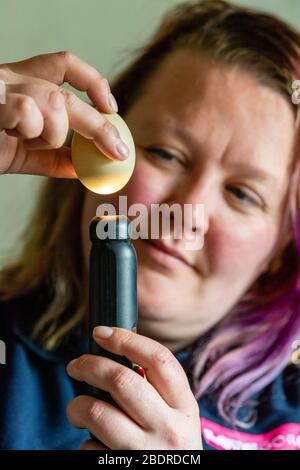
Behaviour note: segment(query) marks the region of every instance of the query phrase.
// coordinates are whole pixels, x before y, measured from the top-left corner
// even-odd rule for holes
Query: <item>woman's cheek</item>
[[[222,272],[234,277],[243,274],[246,270],[250,279],[255,275],[259,275],[268,260],[274,244],[276,233],[272,225],[261,221],[256,224],[246,222],[233,225],[231,229],[220,221],[220,224],[214,226],[214,230],[208,236],[208,242],[206,246],[204,241],[204,250],[209,250],[208,255],[211,261],[211,266],[218,272]]]
[[[151,204],[158,204],[164,202],[167,192],[167,190],[165,182],[161,172],[156,169],[142,157],[137,156],[137,159],[135,169],[131,178],[127,185],[122,190],[121,194],[127,196],[127,201],[128,207],[135,203],[140,203],[150,208]]]

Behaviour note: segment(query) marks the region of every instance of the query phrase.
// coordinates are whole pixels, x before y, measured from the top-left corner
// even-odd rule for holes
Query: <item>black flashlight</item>
[[[92,354],[104,356],[134,370],[136,366],[124,356],[113,354],[99,346],[92,338],[92,334],[94,327],[101,325],[124,328],[136,332],[138,316],[137,303],[137,261],[136,252],[131,242],[129,231],[129,224],[127,216],[102,216],[93,218],[89,228],[91,244],[89,274],[89,338],[90,350]],[[94,388],[90,391],[94,397],[107,402],[119,408],[108,392]]]

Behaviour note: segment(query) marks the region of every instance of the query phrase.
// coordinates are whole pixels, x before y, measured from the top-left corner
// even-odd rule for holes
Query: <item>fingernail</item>
[[[120,141],[116,146],[116,148],[120,156],[124,159],[128,158],[129,154],[129,149],[127,145],[122,141]]]
[[[95,337],[99,338],[100,339],[105,339],[109,337],[113,334],[113,329],[107,326],[98,326],[96,327],[95,327],[93,332]]]
[[[108,103],[110,107],[115,113],[118,112],[118,106],[116,100],[112,94],[111,92],[108,96]]]

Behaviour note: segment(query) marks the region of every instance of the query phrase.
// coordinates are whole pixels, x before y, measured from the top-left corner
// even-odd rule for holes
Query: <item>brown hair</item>
[[[181,4],[166,15],[153,37],[146,46],[137,51],[137,57],[115,81],[112,88],[118,102],[120,114],[124,116],[130,107],[138,98],[147,82],[167,55],[180,48],[189,48],[227,66],[237,66],[252,74],[262,83],[266,84],[289,100],[296,116],[296,107],[291,104],[291,84],[295,74],[294,64],[298,57],[300,45],[300,37],[297,31],[283,21],[271,15],[238,6],[219,0],[207,0]],[[1,299],[7,300],[27,294],[42,287],[49,293],[49,301],[33,329],[33,336],[40,341],[46,349],[55,349],[82,319],[86,306],[86,287],[84,283],[83,260],[81,250],[80,223],[85,190],[77,180],[48,179],[42,190],[33,216],[24,234],[24,244],[22,253],[17,260],[4,268],[0,274]]]

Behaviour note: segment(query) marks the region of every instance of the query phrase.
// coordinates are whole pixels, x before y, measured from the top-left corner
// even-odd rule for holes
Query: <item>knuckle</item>
[[[129,331],[123,331],[121,335],[120,336],[120,342],[121,348],[123,347],[127,347],[131,345],[132,343],[133,337],[133,333]]]
[[[76,363],[76,367],[77,369],[81,369],[85,367],[90,358],[89,355],[85,354],[84,354],[77,359]]]
[[[171,351],[164,347],[160,346],[153,352],[152,357],[153,361],[164,366],[170,366],[175,363],[175,359]]]
[[[164,433],[163,431],[164,438],[167,444],[168,448],[175,449],[184,449],[185,447],[185,440],[186,442],[185,436],[181,435],[179,430],[173,426],[166,424],[164,428]]]
[[[98,423],[101,421],[104,410],[100,403],[94,400],[91,400],[87,407],[86,412],[86,416],[88,421],[91,422]]]
[[[18,103],[18,110],[22,117],[26,117],[32,113],[35,108],[35,103],[32,97],[29,96],[25,96],[21,98]]]
[[[112,373],[111,380],[111,384],[114,388],[121,389],[129,385],[133,382],[135,378],[129,369],[125,368],[126,367],[121,367],[116,370],[116,371]]]
[[[63,95],[66,105],[70,108],[72,108],[75,104],[77,101],[77,97],[74,92],[71,91],[64,88],[61,88],[61,94]]]
[[[61,60],[66,64],[68,65],[69,64],[72,62],[75,56],[71,51],[61,51],[57,53],[57,54],[60,60]]]

